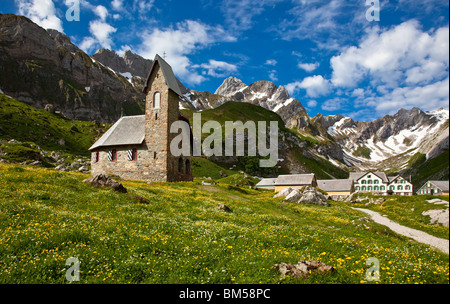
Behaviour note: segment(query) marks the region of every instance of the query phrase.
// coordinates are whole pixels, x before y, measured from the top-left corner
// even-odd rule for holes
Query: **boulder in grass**
[[[120,183],[112,179],[106,174],[98,174],[100,175],[93,176],[89,178],[84,180],[83,182],[90,183],[92,186],[97,187],[110,187],[114,189],[115,191],[123,193],[127,193],[127,189]]]
[[[297,202],[302,196],[302,194],[300,190],[296,189],[294,190],[288,194],[284,200],[284,201],[289,202]]]
[[[299,200],[298,203],[303,204],[312,204],[316,205],[329,206],[328,200],[327,199],[324,194],[323,194],[313,187],[306,187],[304,191],[303,190],[303,194]]]
[[[286,187],[288,188],[285,188],[273,196],[276,197],[286,197],[294,190],[290,187]]]
[[[333,267],[319,261],[311,260],[313,261],[300,260],[296,265],[283,263],[277,264],[272,267],[272,269],[278,269],[279,273],[283,276],[288,276],[292,275],[296,279],[301,278],[305,279],[309,277],[313,273],[320,273],[324,274],[333,272],[335,270]]]

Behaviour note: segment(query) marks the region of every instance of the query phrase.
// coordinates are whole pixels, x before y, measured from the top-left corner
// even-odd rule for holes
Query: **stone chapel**
[[[158,55],[156,55],[149,73],[144,91],[146,95],[145,104],[145,115],[131,116],[122,117],[101,137],[88,149],[91,153],[91,174],[113,174],[125,179],[174,182],[179,181],[192,181],[192,156],[173,156],[170,151],[170,143],[177,134],[169,132],[172,123],[178,120],[189,122],[179,111],[179,101],[182,94],[178,81],[168,63]]]

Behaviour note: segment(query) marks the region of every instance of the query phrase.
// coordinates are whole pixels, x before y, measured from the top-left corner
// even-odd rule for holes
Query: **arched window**
[[[411,187],[408,185],[406,185],[405,188],[405,190],[411,190]]]
[[[96,151],[94,156],[94,160],[96,163],[99,162],[100,158],[100,152],[98,151]]]
[[[183,173],[183,164],[184,166],[183,161],[183,159],[180,157],[178,160],[178,171],[179,173]]]
[[[379,189],[379,187],[378,186],[374,186],[374,190],[378,191]]]
[[[368,191],[371,191],[372,190],[372,186],[368,186]]]
[[[360,189],[359,185],[358,187],[357,185],[355,188],[356,191],[359,191]]]
[[[368,184],[372,184],[372,180],[368,180]]]
[[[384,191],[385,190],[385,186],[380,186],[380,190]]]
[[[390,186],[389,189],[391,190],[395,190],[395,186]]]
[[[363,190],[361,191],[363,191],[367,190],[366,189],[365,185],[364,187],[363,185],[361,189]]]
[[[186,160],[186,168],[185,170],[186,174],[191,174],[190,161],[188,160]]]
[[[403,190],[403,186],[399,185],[397,188],[397,190]]]
[[[362,180],[361,183],[362,184],[366,184],[367,183],[366,180]]]
[[[161,102],[161,94],[159,92],[155,92],[154,94],[153,103],[153,108],[157,108],[156,109],[160,108]]]
[[[379,184],[379,180],[374,180],[374,184]]]

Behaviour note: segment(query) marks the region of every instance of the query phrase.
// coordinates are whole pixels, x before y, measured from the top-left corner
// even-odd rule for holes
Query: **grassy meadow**
[[[366,259],[376,257],[380,262],[380,283],[449,283],[449,264],[448,255],[399,235],[376,223],[363,221],[364,214],[352,209],[348,205],[334,202],[328,207],[285,203],[280,199],[274,199],[271,191],[242,188],[220,183],[213,186],[201,185],[200,181],[181,183],[150,183],[139,181],[122,181],[129,193],[117,193],[110,189],[94,188],[82,182],[88,174],[61,172],[43,168],[34,168],[0,163],[0,283],[49,283],[66,284],[67,258],[76,257],[80,260],[80,283],[262,283],[266,284],[289,283],[315,283],[372,284],[366,281]],[[337,271],[326,275],[312,275],[306,280],[281,277],[271,266],[282,262],[296,264],[300,259],[318,260],[334,267]],[[225,212],[218,209],[219,204],[226,204],[233,212]],[[135,197],[145,197],[146,203]]]

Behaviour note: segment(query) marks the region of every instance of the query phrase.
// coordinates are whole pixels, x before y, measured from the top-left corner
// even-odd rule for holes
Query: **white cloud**
[[[448,72],[449,58],[449,27],[441,28],[431,34],[420,31],[418,22],[412,21],[407,21],[387,31],[373,30],[363,39],[358,47],[354,46],[347,48],[339,55],[332,58],[330,62],[333,70],[332,82],[335,86],[346,87],[355,87],[369,76],[373,84],[384,85],[394,88],[404,84],[425,83],[441,78]]]
[[[176,24],[175,28],[158,29],[143,32],[141,37],[143,42],[137,49],[137,53],[145,58],[153,59],[156,54],[161,54],[166,53],[167,57],[166,59],[173,69],[175,74],[190,84],[198,84],[206,78],[198,73],[193,69],[198,66],[193,65],[188,56],[199,50],[218,42],[224,42],[235,41],[236,39],[225,32],[222,27],[218,26],[214,27],[197,21],[187,20]]]
[[[253,18],[263,12],[266,6],[272,6],[279,2],[283,0],[260,0],[256,1],[252,0],[224,0],[222,3],[222,10],[224,13],[225,19],[227,23],[231,29],[238,32],[247,30],[253,27],[254,22]]]
[[[370,25],[365,18],[365,13],[366,9],[364,0],[358,1],[328,0],[291,0],[293,7],[288,11],[289,17],[284,19],[281,23],[273,27],[273,31],[277,32],[281,39],[289,40],[296,39],[304,40],[309,39],[316,43],[321,49],[332,50],[336,50],[348,41],[354,39],[354,37],[363,27]],[[343,15],[347,17],[346,22],[342,22]]]
[[[98,47],[108,49],[112,49],[113,42],[111,36],[111,35],[118,30],[105,22],[100,20],[89,21],[89,30],[92,36],[90,37],[85,37],[81,43],[80,46],[81,49],[88,53]]]
[[[193,65],[194,68],[199,67],[206,70],[207,75],[214,77],[224,77],[228,76],[232,73],[237,71],[237,66],[226,62],[210,59],[208,63],[204,63],[200,65]]]
[[[377,112],[382,113],[388,113],[393,114],[400,108],[407,108],[418,107],[424,110],[434,110],[440,108],[449,108],[449,77],[445,79],[428,85],[412,87],[399,87],[384,95],[376,98],[373,103]]]
[[[52,0],[15,0],[16,4],[18,7],[18,14],[23,15],[29,18],[34,22],[42,27],[46,29],[55,29],[63,33],[62,21],[57,17],[56,12],[55,6]]]
[[[298,67],[308,72],[311,72],[315,70],[319,67],[320,64],[317,62],[313,63],[300,63],[299,62]]]
[[[331,87],[329,80],[324,79],[322,75],[314,75],[316,76],[306,77],[303,81],[299,82],[299,81],[288,84],[285,86],[289,93],[292,95],[299,91],[301,89],[305,89],[307,96],[314,98],[326,95],[330,93]]]
[[[307,107],[309,108],[313,108],[317,106],[317,101],[315,100],[309,100],[307,103]]]
[[[123,0],[113,0],[112,2],[111,0],[111,5],[114,10],[119,11],[124,8],[122,7],[123,3]]]
[[[277,60],[273,59],[268,59],[267,61],[266,59],[265,65],[275,66],[277,64]]]
[[[321,104],[321,109],[325,111],[335,111],[341,109],[343,105],[346,101],[345,100],[338,97],[335,98],[327,100]]]
[[[102,21],[105,21],[107,16],[108,16],[108,11],[105,6],[99,5],[95,7],[94,12],[97,16],[99,16]]]
[[[278,80],[278,78],[276,70],[271,70],[269,73],[269,79],[273,82],[277,82]]]

